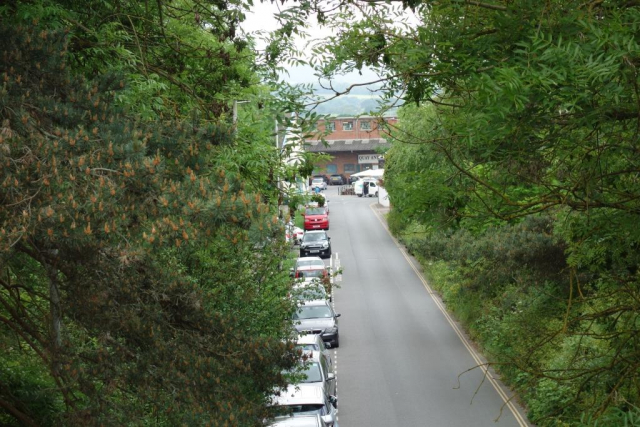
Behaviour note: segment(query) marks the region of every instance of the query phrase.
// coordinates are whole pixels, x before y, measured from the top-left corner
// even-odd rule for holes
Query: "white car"
[[[311,185],[311,189],[320,188],[321,190],[325,190],[327,189],[327,185],[325,181],[321,178],[313,178]]]
[[[285,237],[287,242],[291,242],[295,245],[300,243],[304,234],[304,230],[294,225],[293,222],[289,222],[286,227],[285,232]]]
[[[315,351],[321,353],[326,359],[331,369],[333,366],[330,352],[325,345],[320,335],[316,334],[305,334],[299,336],[296,343],[296,347],[300,348],[303,351]]]
[[[275,397],[275,405],[291,412],[292,417],[312,415],[319,415],[327,426],[338,427],[337,418],[337,398],[334,396],[326,396],[322,387],[314,384],[303,384],[291,385],[284,391],[280,395]],[[279,417],[276,421],[283,419]]]

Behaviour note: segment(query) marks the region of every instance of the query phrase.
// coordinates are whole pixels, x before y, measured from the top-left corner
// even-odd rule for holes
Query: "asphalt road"
[[[512,394],[500,386],[491,373],[486,377],[481,368],[466,371],[478,365],[478,357],[441,309],[439,299],[431,297],[429,289],[408,258],[395,243],[376,214],[377,199],[337,195],[337,187],[330,187],[326,192],[330,208],[330,235],[334,257],[331,261],[339,264],[343,269],[340,286],[335,292],[334,307],[340,314],[340,348],[334,350],[339,406],[339,423],[341,427],[408,427],[527,426],[522,413],[513,402],[505,403]]]

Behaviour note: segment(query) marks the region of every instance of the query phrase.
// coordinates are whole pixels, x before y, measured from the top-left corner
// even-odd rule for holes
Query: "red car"
[[[325,207],[306,207],[304,215],[304,230],[313,230],[320,229],[329,230],[329,218],[327,210]]]

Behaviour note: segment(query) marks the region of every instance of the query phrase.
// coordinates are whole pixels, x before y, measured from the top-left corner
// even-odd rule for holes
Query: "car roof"
[[[296,269],[300,271],[315,270],[322,270],[326,269],[326,267],[323,261],[322,265],[318,264],[305,265],[296,267],[298,268]]]
[[[287,390],[281,392],[280,396],[275,396],[275,404],[279,406],[310,404],[318,404],[324,405],[325,403],[324,391],[322,385],[310,383],[302,383],[295,385],[289,385]]]
[[[299,335],[296,343],[301,345],[304,344],[313,344],[317,342],[321,339],[320,335],[316,334],[306,334],[302,335]]]
[[[329,303],[325,300],[319,300],[321,299],[317,300],[312,300],[304,301],[302,305],[303,306],[315,306],[324,305],[330,307]]]
[[[324,264],[324,262],[322,259],[322,258],[316,256],[314,257],[301,257],[297,258],[296,262],[305,262],[318,261]]]
[[[323,284],[319,281],[310,281],[304,280],[306,281],[298,281],[293,284],[292,290],[302,293],[306,291],[315,292],[320,292],[326,296],[326,291]]]

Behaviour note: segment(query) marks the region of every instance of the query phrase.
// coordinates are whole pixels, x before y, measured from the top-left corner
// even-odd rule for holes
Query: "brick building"
[[[369,169],[377,169],[379,164],[377,147],[385,147],[388,143],[386,139],[387,134],[381,125],[381,120],[393,125],[397,122],[397,118],[393,117],[382,118],[361,116],[356,118],[350,117],[340,117],[318,122],[318,131],[323,132],[327,129],[329,133],[325,136],[326,146],[319,138],[305,141],[305,150],[309,152],[326,153],[333,157],[330,161],[316,165],[314,174],[343,174],[348,178],[351,174]]]

